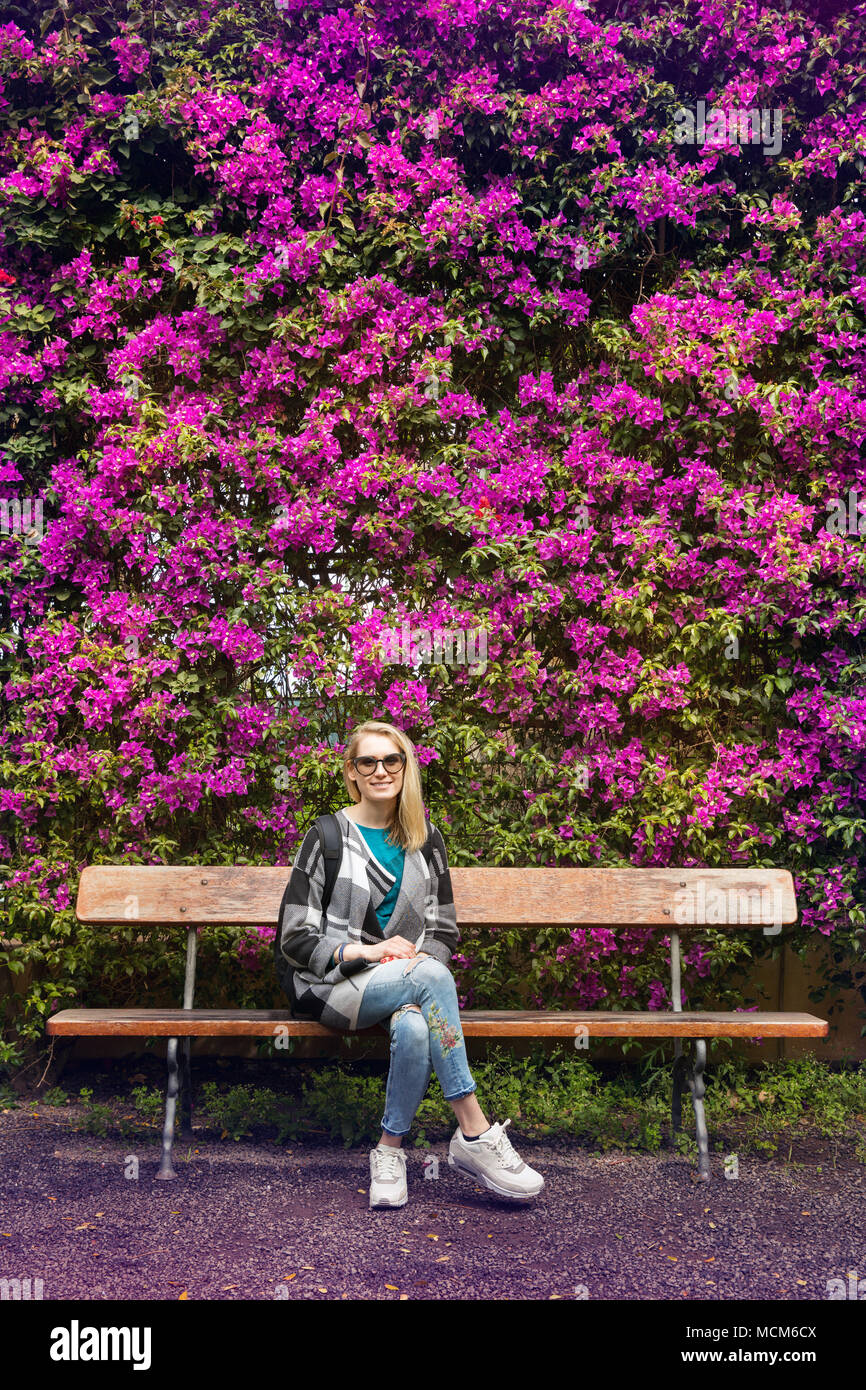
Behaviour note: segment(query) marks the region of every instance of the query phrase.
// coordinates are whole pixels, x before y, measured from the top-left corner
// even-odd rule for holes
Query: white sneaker
[[[406,1176],[406,1159],[402,1147],[378,1145],[370,1152],[370,1175],[369,1204],[370,1208],[383,1207],[400,1207],[406,1204],[408,1200]]]
[[[486,1187],[497,1195],[519,1201],[527,1201],[538,1195],[545,1185],[543,1177],[519,1158],[505,1131],[512,1120],[508,1119],[502,1125],[494,1122],[488,1134],[471,1142],[466,1141],[459,1127],[449,1143],[448,1164]]]

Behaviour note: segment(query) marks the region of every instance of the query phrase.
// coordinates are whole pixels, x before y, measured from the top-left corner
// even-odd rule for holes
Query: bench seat
[[[578,1029],[592,1037],[702,1038],[707,1037],[826,1037],[829,1024],[808,1013],[689,1012],[637,1011],[614,1012],[469,1010],[460,1012],[462,1029],[466,1037],[573,1037]],[[273,1036],[278,1028],[282,1035],[318,1037],[375,1036],[381,1032],[382,1024],[348,1034],[311,1021],[293,1020],[288,1010],[222,1010],[161,1008],[95,1009],[60,1010],[48,1020],[47,1033],[56,1036],[125,1036],[136,1037]]]

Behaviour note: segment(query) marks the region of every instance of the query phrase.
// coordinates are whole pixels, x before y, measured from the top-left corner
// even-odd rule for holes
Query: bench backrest
[[[475,867],[450,869],[457,923],[511,926],[645,926],[666,930],[693,927],[779,927],[797,922],[797,908],[792,876],[788,870],[768,868],[524,868]],[[213,923],[276,926],[279,907],[291,870],[288,866],[218,866],[214,867],[97,865],[82,870],[77,901],[77,917],[85,923],[198,926]]]
[[[791,872],[779,869],[543,868],[452,868],[451,879],[458,923],[528,927],[631,926],[655,927],[670,934],[671,998],[674,1012],[682,1012],[680,927],[761,927],[770,936],[798,919]],[[276,927],[279,907],[291,870],[286,866],[96,866],[85,867],[80,878],[77,907],[79,921],[96,924],[182,925],[188,929],[183,1007],[190,1010],[194,999],[198,927],[211,923]]]

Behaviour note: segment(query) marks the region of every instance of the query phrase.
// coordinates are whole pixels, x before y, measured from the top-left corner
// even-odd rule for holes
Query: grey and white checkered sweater
[[[374,856],[357,827],[341,811],[336,814],[343,834],[343,855],[325,918],[321,908],[325,879],[325,863],[315,828],[309,829],[297,854],[279,911],[276,948],[285,963],[284,987],[291,1003],[293,1017],[311,1018],[331,1028],[354,1031],[363,993],[379,966],[359,958],[333,965],[331,955],[341,943],[366,944],[398,934],[447,966],[460,941],[444,842],[438,830],[432,826],[430,869],[421,851],[407,852],[396,904],[384,934],[375,911],[396,881]]]

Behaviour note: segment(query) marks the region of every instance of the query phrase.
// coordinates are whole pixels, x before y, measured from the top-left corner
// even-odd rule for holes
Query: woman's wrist
[[[357,944],[345,945],[340,949],[342,961],[347,961],[366,956],[366,949],[363,945]]]

